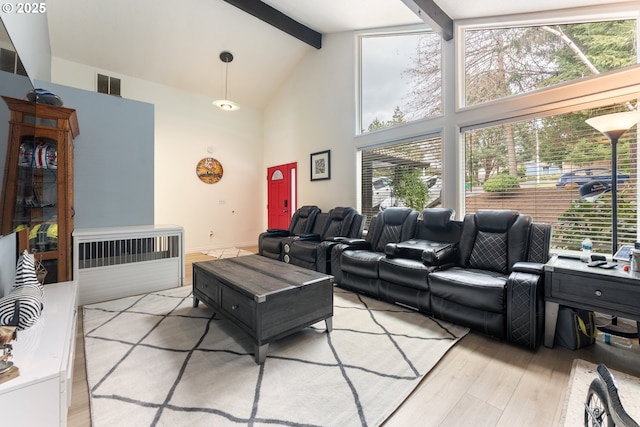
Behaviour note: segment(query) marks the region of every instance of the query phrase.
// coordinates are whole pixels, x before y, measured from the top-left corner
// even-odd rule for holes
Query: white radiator
[[[82,305],[176,287],[184,285],[184,231],[182,227],[170,225],[149,225],[142,226],[76,229],[73,233],[74,280],[78,281],[79,291],[79,304]]]

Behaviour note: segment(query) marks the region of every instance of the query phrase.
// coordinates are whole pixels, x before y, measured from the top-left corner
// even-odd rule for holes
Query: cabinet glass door
[[[30,247],[38,252],[55,251],[57,247],[58,234],[57,217],[57,203],[58,199],[57,182],[57,144],[55,140],[44,137],[22,136],[19,150],[18,163],[18,173],[16,185],[16,201],[13,219],[14,230],[29,228],[29,235]]]

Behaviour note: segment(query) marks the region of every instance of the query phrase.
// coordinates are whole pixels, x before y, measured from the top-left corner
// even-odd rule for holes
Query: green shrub
[[[520,187],[518,178],[508,174],[498,174],[489,178],[483,185],[483,191],[490,193],[504,193],[509,191]]]
[[[428,201],[428,187],[421,178],[421,174],[418,169],[406,167],[401,170],[399,182],[394,187],[394,193],[396,197],[403,200],[407,207],[409,207],[420,212],[425,206]]]

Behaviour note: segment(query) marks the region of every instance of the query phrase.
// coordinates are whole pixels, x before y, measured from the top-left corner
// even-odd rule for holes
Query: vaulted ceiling
[[[316,49],[223,0],[176,0],[168,1],[146,0],[47,0],[47,12],[52,52],[54,57],[109,71],[116,75],[130,76],[174,87],[181,90],[205,95],[215,99],[223,96],[225,66],[219,59],[220,51],[227,50],[233,53],[235,59],[229,65],[229,97],[238,103],[260,109],[264,107],[303,56]],[[413,0],[264,0],[266,4],[321,34],[422,23],[422,19],[404,3],[413,4]],[[434,4],[453,20],[469,18],[551,10],[599,4],[620,3],[620,0],[539,0],[526,2],[497,0],[415,0],[419,4]],[[122,84],[123,96],[127,97],[127,81],[125,76]]]

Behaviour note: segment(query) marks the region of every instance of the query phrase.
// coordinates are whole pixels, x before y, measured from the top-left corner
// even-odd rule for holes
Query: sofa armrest
[[[340,251],[349,250],[370,250],[372,249],[371,245],[368,241],[364,239],[352,238],[343,238],[339,241],[340,245],[338,246],[345,246]]]
[[[384,251],[386,256],[390,258],[397,257],[399,254],[399,250],[397,247],[398,243],[389,243],[385,246]]]
[[[385,254],[389,257],[396,257],[420,260],[427,266],[439,266],[444,264],[453,260],[456,250],[455,244],[450,243],[419,239],[411,239],[398,243],[390,243],[385,246]]]
[[[507,280],[506,324],[506,338],[512,342],[531,349],[536,349],[541,343],[544,330],[544,284],[543,275],[536,272],[536,263],[515,263],[524,265],[520,267],[524,270],[530,267],[530,271],[512,271]]]
[[[399,257],[417,260],[421,260],[422,254],[424,250],[428,250],[428,242],[424,240],[413,239],[396,243],[388,243],[383,250],[388,257]]]
[[[319,242],[316,254],[316,270],[321,273],[331,274],[331,254],[334,247],[340,243],[334,241],[328,240]]]
[[[452,264],[455,262],[455,258],[457,254],[457,245],[452,243],[440,242],[429,242],[428,248],[425,248],[422,253],[422,262],[427,266],[444,266],[448,264]]]
[[[319,241],[321,240],[320,234],[314,233],[308,233],[306,234],[300,234],[295,236],[296,240]]]
[[[264,232],[260,234],[266,237],[283,237],[288,236],[290,235],[289,230],[283,229],[268,229]]]
[[[518,272],[535,274],[542,275],[544,271],[544,263],[527,262],[518,262],[513,265],[512,272]]]

